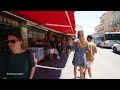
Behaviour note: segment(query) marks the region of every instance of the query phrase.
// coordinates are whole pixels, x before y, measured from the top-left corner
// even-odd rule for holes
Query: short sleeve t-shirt
[[[5,60],[6,55],[4,54],[0,54],[0,78],[2,78],[6,77],[6,71],[7,73],[6,69],[7,71],[7,67],[6,58]]]
[[[11,53],[9,56],[9,60],[7,60],[8,64],[7,62],[8,66],[7,71],[8,69],[7,74],[7,78],[10,79],[29,79],[30,73],[32,67],[35,66],[34,59],[32,54],[31,52],[29,56],[28,53],[28,51],[27,50],[24,52],[19,54],[15,54]]]

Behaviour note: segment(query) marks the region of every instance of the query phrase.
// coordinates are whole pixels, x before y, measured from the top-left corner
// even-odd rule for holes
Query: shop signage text
[[[12,20],[12,19],[1,16],[0,17],[0,22],[2,23],[9,24],[14,26],[18,26],[18,21]]]

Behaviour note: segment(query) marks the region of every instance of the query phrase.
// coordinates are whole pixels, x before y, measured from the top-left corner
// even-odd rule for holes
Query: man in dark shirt
[[[6,78],[7,67],[6,58],[5,60],[6,55],[4,54],[0,54],[0,79]]]
[[[28,51],[26,50],[25,52],[18,54],[16,54],[10,53],[9,60],[7,61],[8,65],[7,68],[8,66],[7,71],[6,75],[7,73],[7,78],[10,79],[29,79],[30,75],[31,68],[34,66],[35,66],[35,65],[31,51],[28,56]]]

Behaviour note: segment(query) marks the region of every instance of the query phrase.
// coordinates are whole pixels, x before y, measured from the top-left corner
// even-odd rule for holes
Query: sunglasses
[[[16,43],[16,40],[7,40],[7,44],[11,43],[14,44]]]

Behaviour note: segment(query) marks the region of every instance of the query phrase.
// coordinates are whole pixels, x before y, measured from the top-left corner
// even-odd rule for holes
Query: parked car
[[[114,53],[119,52],[120,52],[120,42],[119,44],[115,44],[112,46],[113,52],[116,52]]]

